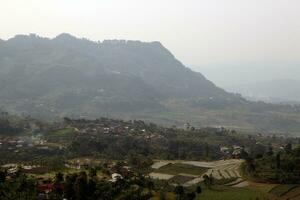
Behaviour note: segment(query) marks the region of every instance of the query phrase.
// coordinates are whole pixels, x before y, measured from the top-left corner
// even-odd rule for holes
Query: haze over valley
[[[0,0],[0,183],[0,200],[300,200],[300,22],[300,0],[155,0],[149,1],[125,0]]]

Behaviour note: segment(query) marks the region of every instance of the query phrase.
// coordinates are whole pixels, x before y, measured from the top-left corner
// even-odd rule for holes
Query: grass
[[[239,178],[235,177],[230,177],[232,178],[229,178],[225,179],[227,178],[219,179],[221,180],[215,179],[213,180],[214,184],[219,185],[223,185],[231,183],[237,180]]]
[[[193,177],[178,175],[176,176],[175,176],[168,181],[170,181],[181,185],[182,184],[186,183],[187,182],[194,179]]]
[[[255,189],[244,187],[246,188],[236,188],[225,186],[219,186],[213,185],[210,189],[203,185],[201,185],[202,189],[202,193],[201,194],[197,194],[196,200],[270,200],[272,199],[267,193],[257,190],[253,190]],[[171,192],[167,192],[166,194],[165,192],[165,199],[168,200],[175,200],[177,199],[175,194]],[[157,200],[161,199],[158,197],[160,197],[159,193],[155,193],[151,200]],[[195,191],[195,188],[190,188],[186,191]]]
[[[268,199],[267,195],[261,192],[247,188],[235,188],[223,186],[215,186],[211,189],[207,189],[203,190],[202,194],[198,195],[196,199],[199,200],[253,200],[257,199],[262,200],[266,200]]]
[[[288,192],[281,197],[284,199],[291,199],[295,200],[300,199],[300,187],[297,187],[293,189]]]
[[[252,189],[257,190],[264,193],[269,193],[273,188],[277,186],[277,184],[273,184],[261,183],[253,183],[249,186],[248,187]]]
[[[207,168],[200,167],[186,164],[179,163],[175,163],[173,164],[169,164],[162,167],[156,170],[155,171],[155,172],[160,173],[171,174],[169,175],[187,174],[195,175],[199,176],[203,174],[207,171]]]
[[[203,189],[201,194],[197,194],[196,200],[269,200],[268,195],[262,192],[255,190],[247,188],[235,188],[224,186],[212,186],[211,189],[205,188],[202,185],[202,189]],[[165,192],[165,199],[168,200],[176,200],[176,198],[175,194],[171,192],[167,192],[166,194]],[[153,200],[159,200],[159,193],[157,193],[150,199]]]
[[[272,189],[271,189],[269,193],[270,193],[277,196],[282,196],[293,189],[299,185],[279,185],[277,186]]]
[[[60,137],[67,136],[73,133],[74,131],[75,130],[71,127],[68,127],[63,129],[50,133],[51,136],[55,136]]]
[[[165,200],[175,200],[176,198],[175,194],[170,192],[166,192],[165,194],[164,192],[164,196]],[[160,200],[160,195],[159,194],[155,194],[151,199],[152,200]]]

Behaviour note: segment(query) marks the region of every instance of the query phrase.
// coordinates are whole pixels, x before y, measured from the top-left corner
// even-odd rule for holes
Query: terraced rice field
[[[210,189],[205,189],[201,195],[197,196],[196,200],[254,200],[258,199],[261,200],[265,200],[270,199],[264,193],[247,188],[235,188],[224,186],[214,187],[214,188]]]
[[[185,186],[191,186],[198,183],[204,181],[203,177],[205,174],[209,176],[212,175],[215,179],[219,180],[224,179],[237,178],[238,180],[236,183],[239,187],[243,187],[247,186],[247,182],[243,181],[239,172],[239,168],[243,160],[232,159],[228,160],[223,160],[212,162],[188,161],[158,161],[151,166],[155,170],[154,177],[152,172],[150,175],[151,177],[160,179],[168,180],[174,177],[178,175],[188,177],[192,177],[194,178],[188,181],[183,184]],[[180,180],[188,180],[188,178],[181,177]],[[158,177],[156,173],[160,173],[162,176]],[[166,179],[166,177],[169,177],[169,179]],[[165,177],[164,175],[169,175]]]
[[[300,187],[297,187],[293,188],[293,189],[289,191],[280,198],[281,199],[297,200],[300,200]]]
[[[172,175],[161,173],[157,173],[153,172],[148,175],[153,179],[166,180],[168,180],[174,177],[174,175]]]
[[[269,193],[273,194],[279,197],[284,195],[288,192],[297,187],[297,185],[279,185],[277,186],[272,189],[271,189]]]
[[[279,185],[275,187],[268,193],[275,195],[274,200],[276,197],[276,200],[300,200],[300,186],[296,185]]]
[[[180,184],[180,185],[185,183],[194,179],[194,177],[181,175],[176,175],[178,176],[175,176],[169,180],[171,183]]]
[[[183,163],[170,163],[168,164],[163,166],[158,169],[155,170],[155,172],[164,173],[174,175],[185,174],[188,176],[199,176],[203,174],[207,171],[207,168],[198,166],[191,165]]]

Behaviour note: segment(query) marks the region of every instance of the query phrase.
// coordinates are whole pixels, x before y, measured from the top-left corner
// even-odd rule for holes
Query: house
[[[236,150],[240,150],[244,148],[238,145],[233,145],[233,149]]]
[[[233,148],[232,157],[236,158],[240,158],[241,155],[244,150],[244,147],[237,145],[233,145]]]
[[[220,148],[220,152],[224,153],[222,154],[226,154],[230,153],[230,148],[229,148],[225,146],[221,147]]]
[[[237,149],[233,151],[232,155],[234,158],[238,158],[241,154],[242,153],[242,149]]]
[[[110,176],[113,178],[109,181],[114,182],[116,182],[121,179],[123,179],[122,175],[117,173],[114,173]]]
[[[11,175],[15,175],[18,171],[18,168],[16,167],[12,168],[11,168],[7,170],[7,174]]]

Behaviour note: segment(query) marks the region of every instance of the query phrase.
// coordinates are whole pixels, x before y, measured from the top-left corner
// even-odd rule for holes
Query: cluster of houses
[[[77,133],[84,134],[95,135],[100,134],[123,135],[127,135],[134,134],[143,135],[146,139],[150,139],[158,137],[163,137],[159,134],[154,133],[151,131],[147,130],[148,128],[146,124],[142,121],[126,121],[110,119],[105,118],[101,118],[101,119],[92,120],[80,119],[65,119],[65,124],[69,126],[74,127],[74,129]]]
[[[120,166],[115,163],[110,163],[105,167],[107,174],[103,177],[101,176],[97,178],[103,179],[102,178],[112,183],[116,183],[120,180],[125,180],[125,177],[132,177],[133,175],[129,167],[125,166]],[[55,182],[54,178],[51,179],[47,178],[37,178],[37,183],[36,187],[38,192],[38,199],[50,199],[51,193],[52,191],[63,190],[65,184]],[[37,168],[41,166],[33,166],[18,164],[6,164],[1,166],[0,165],[0,169],[6,172],[7,180],[16,176],[18,172],[25,172]],[[89,159],[77,159],[70,163],[67,167],[73,166],[77,166],[76,169],[79,170],[83,170],[91,168],[96,166],[100,164]]]
[[[234,145],[230,146],[222,146],[220,147],[220,151],[223,155],[224,158],[240,158],[241,155],[244,150],[245,150],[244,147],[237,145]]]
[[[19,171],[26,172],[31,172],[29,171],[42,167],[38,165],[29,165],[17,164],[11,163],[9,164],[5,164],[0,167],[0,169],[5,170],[8,176],[12,176],[16,175]]]
[[[1,137],[0,140],[0,150],[7,150],[17,152],[23,148],[28,147],[32,147],[40,149],[45,148],[47,148],[46,143],[46,142],[48,142],[40,137],[26,136],[28,137],[23,136],[25,137]]]

